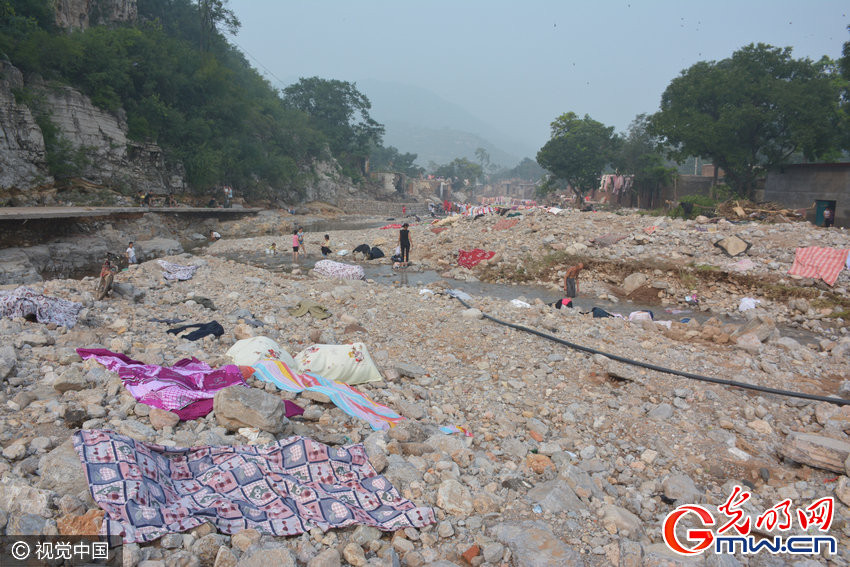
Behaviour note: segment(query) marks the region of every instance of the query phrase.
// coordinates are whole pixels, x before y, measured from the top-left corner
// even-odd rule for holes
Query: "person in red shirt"
[[[568,298],[575,298],[577,294],[578,290],[577,278],[579,274],[584,267],[583,263],[579,263],[579,264],[569,267],[565,274],[564,287],[565,293]]]

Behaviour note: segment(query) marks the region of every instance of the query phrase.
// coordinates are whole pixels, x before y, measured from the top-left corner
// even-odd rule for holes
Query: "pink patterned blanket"
[[[424,526],[436,522],[433,508],[417,506],[401,496],[386,478],[377,474],[369,462],[362,444],[334,448],[298,435],[268,445],[176,448],[146,443],[106,430],[82,430],[73,435],[75,449],[83,464],[94,500],[106,513],[100,533],[123,536],[125,542],[149,542],[169,533],[182,532],[209,521],[222,533],[232,534],[247,528],[278,536],[298,535],[316,527],[324,530],[358,524],[368,525],[387,531]]]
[[[197,359],[183,359],[170,367],[151,365],[131,359],[123,354],[103,349],[88,349],[78,348],[77,352],[83,360],[93,358],[108,369],[117,373],[130,393],[141,403],[176,413],[183,420],[189,420],[204,416],[212,410],[214,393],[224,388],[235,385],[246,385],[238,366],[229,365],[216,369]]]

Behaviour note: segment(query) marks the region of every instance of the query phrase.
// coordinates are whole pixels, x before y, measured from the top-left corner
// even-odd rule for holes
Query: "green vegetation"
[[[537,154],[537,162],[552,173],[552,177],[543,188],[543,192],[559,190],[559,182],[568,184],[580,201],[584,194],[598,186],[599,176],[605,166],[612,162],[621,140],[614,134],[614,129],[592,119],[587,115],[580,119],[574,112],[568,112],[557,118],[551,125],[552,134],[550,139]]]
[[[284,198],[297,196],[311,176],[311,165],[317,160],[335,156],[349,175],[358,176],[371,148],[379,147],[383,127],[368,116],[369,100],[350,83],[315,78],[305,79],[285,90],[285,99],[248,64],[242,53],[229,43],[220,30],[235,31],[240,24],[224,0],[138,0],[139,23],[112,27],[94,25],[85,31],[59,31],[55,27],[51,0],[0,0],[0,52],[27,75],[38,74],[50,85],[70,85],[87,94],[95,105],[112,112],[125,111],[130,140],[157,143],[165,150],[167,162],[182,162],[189,185],[197,192],[205,192],[219,184],[229,184],[249,198]],[[38,123],[45,131],[51,172],[58,177],[77,175],[84,164],[85,152],[73,151],[50,124],[48,112],[36,112]],[[91,24],[97,24],[98,10],[94,8]],[[315,96],[315,104],[306,103]]]
[[[763,44],[750,44],[737,51],[729,58],[716,62],[697,62],[673,80],[662,95],[661,108],[651,119],[654,131],[665,139],[679,159],[694,155],[711,157],[715,165],[722,168],[734,189],[752,199],[757,178],[768,168],[781,165],[797,154],[809,161],[828,156],[840,145],[840,83],[837,79],[836,65],[826,58],[816,62],[791,58],[791,48],[778,48]]]
[[[528,158],[524,158],[518,165],[511,169],[502,170],[491,176],[491,180],[496,181],[510,179],[519,179],[536,182],[543,178],[547,171],[539,165],[535,160]]]
[[[706,195],[689,195],[681,198],[678,205],[668,213],[670,217],[675,218],[692,219],[700,215],[709,216],[713,216],[715,212],[715,207],[722,201],[714,199]]]
[[[451,162],[434,168],[435,175],[449,179],[467,180],[471,183],[483,175],[483,169],[481,165],[472,162],[465,158],[456,158]],[[459,185],[456,190],[461,190],[463,185]]]
[[[408,153],[401,154],[398,149],[393,146],[385,147],[377,145],[372,148],[370,156],[371,169],[374,171],[379,171],[400,172],[412,177],[417,177],[424,172],[424,169],[414,164],[418,154]]]

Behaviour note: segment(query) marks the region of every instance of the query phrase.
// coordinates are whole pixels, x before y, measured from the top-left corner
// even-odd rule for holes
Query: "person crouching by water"
[[[270,245],[266,250],[266,254],[269,255],[276,255],[276,243],[272,242]]]
[[[405,222],[399,232],[399,238],[398,245],[402,256],[401,263],[402,267],[408,266],[409,260],[409,254],[411,246],[409,231],[409,224]]]
[[[299,237],[299,232],[297,229],[293,231],[292,245],[293,255],[293,262],[298,262],[298,257],[300,244]]]
[[[329,235],[325,233],[324,237],[324,241],[321,247],[321,252],[323,256],[323,257],[327,257],[331,252],[330,246],[329,248],[330,242]]]
[[[212,230],[210,231],[209,240],[212,242],[214,242],[220,239],[221,239],[221,234],[216,231]]]
[[[576,298],[578,290],[577,278],[579,274],[584,267],[583,263],[580,263],[568,268],[565,274],[564,287],[565,293],[567,298]]]

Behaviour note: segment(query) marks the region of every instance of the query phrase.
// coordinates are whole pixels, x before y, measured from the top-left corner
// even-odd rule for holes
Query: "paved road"
[[[73,206],[69,207],[0,207],[0,221],[7,220],[101,217],[124,214],[139,214],[150,213],[212,215],[219,216],[255,214],[263,209],[256,208],[207,208],[199,207],[195,208],[183,207],[86,207]]]

